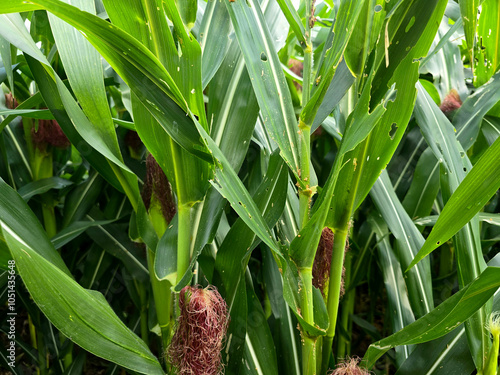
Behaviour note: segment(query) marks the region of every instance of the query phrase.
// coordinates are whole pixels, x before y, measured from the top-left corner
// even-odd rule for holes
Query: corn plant
[[[14,359],[2,348],[1,365],[14,374],[140,373],[145,374],[367,374],[497,374],[499,344],[500,228],[500,7],[497,0],[307,0],[294,3],[288,0],[126,0],[5,0],[0,3],[1,110],[0,137],[0,247],[2,331],[15,343]],[[7,321],[14,306],[18,316],[12,339]],[[12,269],[18,274],[14,298],[10,292]]]

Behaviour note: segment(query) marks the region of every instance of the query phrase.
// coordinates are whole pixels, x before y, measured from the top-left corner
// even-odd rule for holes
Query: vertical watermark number
[[[15,260],[8,260],[8,277],[7,292],[8,310],[7,314],[8,332],[7,338],[8,338],[7,360],[10,367],[14,367],[16,358],[16,347],[15,343],[16,331],[16,314],[17,316],[16,307],[16,288],[15,279],[16,275],[15,270]]]

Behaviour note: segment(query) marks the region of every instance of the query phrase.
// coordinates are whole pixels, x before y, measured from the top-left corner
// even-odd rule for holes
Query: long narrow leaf
[[[296,176],[300,179],[300,164],[298,128],[290,94],[269,30],[264,20],[260,5],[254,0],[248,2],[240,1],[232,2],[226,1],[226,5],[230,15],[246,64],[264,120],[264,124],[271,137],[278,143],[283,157]]]
[[[484,206],[500,187],[500,141],[500,137],[483,155],[455,191],[445,206],[425,243],[412,263],[415,264],[434,250],[442,243],[448,240],[474,217]]]
[[[371,368],[377,359],[390,349],[399,345],[408,345],[426,342],[440,337],[450,332],[456,328],[473,314],[487,302],[500,286],[500,267],[487,267],[476,280],[467,285],[457,293],[448,299],[428,314],[396,333],[371,345],[365,354],[363,361],[367,368]]]
[[[12,255],[16,262],[16,267],[31,295],[42,311],[60,331],[80,346],[88,351],[139,373],[164,375],[159,363],[149,350],[143,341],[127,328],[110,307],[102,294],[84,289],[65,273],[37,253],[18,238],[13,237],[2,221],[1,227],[10,249]]]
[[[409,265],[424,242],[424,238],[414,224],[402,206],[395,193],[389,178],[387,172],[383,172],[381,176],[374,185],[370,194],[374,202],[396,239],[398,250],[399,260],[404,269]],[[426,261],[419,269],[413,269],[407,275],[406,281],[408,285],[409,297],[414,312],[417,317],[422,316],[431,311],[433,307],[431,275],[430,268],[430,262]]]
[[[24,200],[8,185],[0,178],[0,221],[5,238],[6,233],[23,245],[35,249],[38,254],[64,273],[70,275],[69,271],[61,257],[53,247],[39,221]]]

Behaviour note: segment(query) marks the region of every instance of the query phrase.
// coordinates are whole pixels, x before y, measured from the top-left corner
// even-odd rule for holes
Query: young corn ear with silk
[[[334,0],[293,2],[286,0],[131,0],[11,0],[0,4],[1,109],[0,117],[0,287],[7,292],[9,266],[15,262],[18,321],[13,360],[1,348],[0,365],[17,375],[36,370],[38,374],[96,373],[169,374],[429,374],[497,374],[499,345],[500,229],[500,7],[497,0]],[[3,333],[13,303],[1,292]]]

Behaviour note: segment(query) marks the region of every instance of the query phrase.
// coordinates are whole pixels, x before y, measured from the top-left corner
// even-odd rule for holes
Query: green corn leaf
[[[278,3],[289,24],[292,31],[302,47],[305,48],[306,44],[305,35],[305,30],[299,15],[293,4],[292,4],[290,0],[277,0]]]
[[[7,77],[10,88],[13,96],[15,93],[14,83],[13,68],[12,64],[13,58],[10,43],[6,40],[0,36],[0,57],[2,61],[4,70]]]
[[[335,23],[332,25],[331,30],[325,43],[325,47],[321,56],[318,70],[316,74],[316,81],[319,77],[321,84],[315,88],[313,85],[313,93],[317,90],[322,90],[324,85],[329,85],[330,81],[327,79],[332,69],[335,70],[339,63],[348,41],[353,31],[360,13],[363,7],[363,2],[350,1],[346,1],[341,3],[335,18]],[[334,76],[330,75],[330,80]]]
[[[72,115],[67,111],[60,95],[65,95],[67,100],[73,100],[73,98],[67,89],[61,94],[53,78],[39,61],[29,56],[25,56],[31,71],[36,78],[40,91],[45,102],[52,112],[58,123],[64,131],[66,135],[71,142],[79,151],[82,156],[109,182],[116,188],[122,191],[122,187],[110,164],[107,159],[87,142],[76,130],[73,124]],[[84,116],[79,107],[72,107],[83,116]],[[84,121],[89,121],[86,119],[80,118]],[[77,102],[73,103],[77,106]]]
[[[160,58],[160,61],[165,65],[177,84],[184,98],[186,99],[188,107],[192,113],[198,117],[199,121],[204,128],[208,131],[208,126],[206,120],[205,108],[203,99],[202,78],[202,53],[200,45],[193,35],[187,32],[181,20],[182,7],[178,8],[174,6],[174,2],[164,2],[165,11],[172,22],[174,26],[174,32],[177,36],[176,42],[179,43],[181,55],[177,66],[171,66],[176,61],[171,57],[179,54],[174,43],[170,44],[174,49],[167,58]],[[156,47],[158,51],[162,50],[163,44]],[[163,28],[168,31],[168,25],[164,23]],[[196,13],[196,1],[194,1],[195,11]]]
[[[385,4],[383,0],[371,0],[364,3],[357,20],[357,24],[354,28],[347,47],[344,53],[346,62],[351,72],[361,81],[363,80],[362,74],[365,68],[366,60],[376,42],[382,26],[386,12],[384,8]]]
[[[439,124],[439,127],[432,127],[427,125],[423,128],[424,136],[429,143],[429,145],[440,162],[446,161],[445,166],[449,174],[453,178],[452,182],[455,190],[466,176],[467,172],[472,167],[463,150],[457,142],[455,138],[455,133],[453,128],[447,119],[437,107],[431,103],[431,99],[421,85],[417,84],[419,91],[420,99],[416,108],[417,118],[420,118],[419,123],[422,124],[430,123]],[[426,256],[429,252],[438,247],[441,242],[437,243],[437,240],[432,242],[428,239],[423,247],[412,262],[410,268]],[[475,211],[473,217],[482,206]],[[470,217],[465,223],[470,222]],[[451,234],[445,241],[452,236]],[[487,199],[491,196],[490,194]],[[460,228],[464,225],[463,223]]]
[[[427,342],[445,335],[453,330],[470,317],[487,302],[500,286],[500,267],[487,267],[480,275],[480,276],[444,302],[429,313],[419,319],[398,332],[384,339],[370,345],[363,359],[364,364],[367,368],[371,368],[377,359],[379,358],[390,349],[400,345],[409,345]]]
[[[43,102],[43,100],[40,92],[38,92],[31,96],[23,102],[19,104],[16,108],[16,110],[21,110],[32,109],[32,108],[37,106]],[[13,114],[6,116],[4,120],[0,123],[0,133],[4,128],[7,124],[8,124],[13,120],[14,120],[17,115],[16,114]],[[53,118],[52,114],[51,117]]]
[[[461,16],[463,21],[467,50],[469,54],[470,61],[474,61],[475,57],[476,35],[478,14],[478,10],[480,2],[480,0],[459,0],[460,10]],[[475,63],[473,66],[473,74],[474,72],[474,67]]]
[[[281,247],[275,239],[270,229],[263,218],[259,209],[227,159],[215,142],[206,132],[200,124],[195,119],[195,123],[202,138],[213,156],[215,165],[215,177],[211,184],[223,197],[227,199],[233,208],[242,219],[262,241],[272,249],[276,257],[281,258],[282,256]],[[202,235],[200,235],[201,240],[194,244],[195,253],[200,251],[208,240],[213,222],[213,213],[218,211],[219,202],[215,199],[208,202],[208,211],[200,208],[201,218],[199,221],[203,227]],[[191,269],[192,267],[188,267],[188,270],[175,288],[179,288],[188,283],[192,276]],[[203,224],[203,219],[206,215],[212,215],[212,219],[207,223]],[[196,256],[191,258],[191,266],[196,262]]]
[[[388,229],[381,216],[375,212],[368,219],[373,231],[376,233],[378,251],[380,263],[384,277],[384,283],[387,291],[389,308],[391,319],[392,331],[396,332],[415,321],[415,317],[411,308],[405,281],[402,272],[401,266],[393,250],[388,237]],[[410,355],[414,348],[410,346],[405,346],[401,347],[396,347],[396,360],[399,365],[403,363]]]
[[[462,324],[456,329],[439,339],[417,346],[408,359],[401,366],[396,373],[398,375],[408,374],[421,375],[446,375],[452,373],[458,375],[470,375],[475,368],[472,358],[469,351],[465,330]]]
[[[402,267],[406,268],[412,261],[424,242],[423,237],[410,218],[399,201],[390,181],[388,174],[384,171],[373,187],[370,194],[379,211],[382,215],[389,228],[396,239],[397,248],[396,252]],[[434,306],[433,301],[430,262],[426,261],[419,269],[414,269],[406,275],[406,281],[408,289],[408,293],[413,311],[416,317],[420,317],[431,311]]]
[[[159,240],[155,252],[155,275],[160,280],[168,280],[172,285],[176,284],[178,279],[177,272],[177,253],[178,231],[178,215],[176,214],[171,221],[162,237]]]
[[[500,67],[500,5],[498,1],[492,0],[485,0],[481,2],[481,12],[477,24],[478,51],[476,57],[478,61],[474,61],[475,69],[475,85],[478,87],[486,83],[491,77]]]
[[[105,88],[100,55],[84,37],[80,32],[55,16],[48,14],[51,27],[61,60],[65,66],[65,72],[78,102],[89,121],[88,121],[75,110],[70,115],[79,134],[108,159],[115,164],[112,168],[129,199],[133,207],[137,209],[139,194],[136,177],[128,168],[123,161],[108,103]],[[92,1],[80,0],[71,4],[90,13],[95,14],[95,6]],[[61,84],[56,77],[56,82],[62,95],[63,103],[66,102],[65,107],[69,108],[72,103],[65,91],[61,89]]]
[[[442,37],[441,36],[438,44],[433,48],[421,62],[421,66],[425,66],[428,61],[435,55],[447,46],[449,45],[449,40],[454,33],[461,29],[463,22],[461,18],[456,21]]]
[[[479,212],[478,215],[479,220],[495,226],[500,226],[500,214],[491,213],[487,212]],[[419,225],[430,226],[434,226],[439,218],[439,215],[433,215],[429,216],[423,217],[422,218],[415,220],[415,224]]]
[[[408,359],[398,370],[396,374],[401,375],[405,374],[426,375],[447,375],[450,373],[468,375],[472,373],[475,368],[468,346],[464,324],[441,338],[417,346]],[[500,307],[500,290],[496,290],[494,297],[493,311],[497,311]],[[488,266],[500,266],[500,256],[496,255],[488,264]]]
[[[498,162],[500,158],[500,139],[497,139],[494,144],[490,147],[486,151],[459,185],[445,206],[425,243],[412,264],[416,263],[435,249],[442,243],[448,240],[474,217],[485,205],[500,187],[500,166]],[[483,215],[488,219],[488,213]]]
[[[124,263],[131,275],[139,279],[146,280],[149,273],[146,262],[140,251],[130,239],[120,226],[114,224],[108,225],[96,225],[87,227],[87,232],[93,239],[96,243],[112,255]],[[104,215],[97,209],[95,208],[84,218],[92,222],[105,221]]]
[[[246,258],[250,255],[250,251],[255,247],[255,233],[247,227],[244,221],[240,218],[231,228],[218,250],[215,268],[219,273],[222,280],[222,285],[230,302],[234,297],[235,289],[239,282],[240,278],[243,279],[246,266],[242,259]],[[254,196],[254,200],[262,212],[267,224],[272,227],[278,219],[284,206],[285,201],[287,176],[286,169],[277,159],[277,155],[273,154],[271,158],[268,170],[265,177]]]
[[[371,106],[378,104],[381,99],[385,94],[395,71],[403,60],[409,55],[414,54],[414,58],[418,58],[426,54],[429,48],[443,14],[446,5],[443,1],[435,0],[430,1],[426,0],[408,0],[401,1],[387,14],[384,26],[380,35],[380,40],[376,47],[374,66],[377,72],[374,78],[373,82],[371,102]],[[422,34],[427,36],[422,38]],[[402,48],[399,46],[407,46]]]
[[[380,171],[384,169],[391,159],[404,134],[411,116],[416,96],[415,83],[418,79],[418,60],[427,53],[435,36],[446,7],[446,3],[429,4],[419,1],[404,6],[420,8],[411,18],[406,12],[401,13],[393,8],[395,13],[388,15],[386,30],[389,34],[389,39],[395,39],[400,48],[394,51],[390,48],[386,51],[390,66],[377,65],[377,56],[373,69],[376,69],[371,90],[371,107],[377,103],[373,100],[374,90],[378,90],[380,94],[385,93],[387,111],[368,139],[364,154],[352,155],[358,159],[360,178],[355,200],[354,207],[356,209],[366,196],[379,175]],[[378,54],[382,53],[380,47],[382,36],[382,32],[376,48]],[[385,86],[376,87],[378,78],[385,82]],[[425,7],[429,7],[432,11],[421,11]],[[404,23],[409,19],[409,24]],[[392,27],[396,29],[391,31]]]
[[[456,90],[461,98],[465,98],[470,93],[465,82],[464,70],[460,48],[449,40],[454,32],[462,32],[462,23],[460,18],[449,30],[443,21],[439,28],[434,42],[439,41],[438,45],[422,60],[419,73],[423,74],[427,72],[432,74],[435,85],[440,97],[438,104],[453,90]],[[457,23],[460,26],[457,30]]]
[[[339,222],[351,216],[352,212],[359,206],[366,196],[382,171],[386,166],[404,133],[411,114],[411,109],[415,96],[414,83],[417,78],[417,64],[401,64],[394,78],[397,91],[395,101],[389,93],[386,101],[375,108],[371,114],[368,110],[368,105],[370,86],[366,86],[362,96],[353,112],[348,119],[349,127],[346,131],[346,135],[351,131],[350,127],[362,129],[354,149],[346,154],[345,159],[348,163],[341,173],[339,179],[345,182],[342,187],[338,186],[334,195],[339,198],[332,201],[332,212],[329,216],[329,221],[333,227],[338,227]],[[347,199],[354,202],[348,208],[344,203]]]
[[[46,234],[39,221],[23,199],[8,185],[0,178],[0,221],[4,237],[7,241],[7,236],[14,239],[23,246],[33,248],[45,262],[51,264],[52,268],[57,269],[62,273],[69,275],[71,274],[60,255],[54,248],[48,239]]]
[[[139,373],[164,375],[164,373],[158,361],[149,350],[143,341],[132,332],[116,315],[105,299],[103,295],[98,292],[84,289],[60,269],[40,255],[11,232],[2,220],[1,226],[4,236],[16,263],[16,267],[32,297],[39,307],[57,329],[87,351]]]
[[[211,137],[227,158],[230,165],[235,171],[239,170],[246,154],[259,109],[245,65],[238,43],[235,39],[229,48],[227,55],[211,83],[209,93],[208,116],[211,120]],[[211,187],[208,192],[201,208],[201,215],[196,217],[197,223],[196,240],[192,251],[190,268],[176,286],[176,290],[182,288],[192,277],[192,269],[200,253],[207,242],[211,241],[215,233],[225,201],[215,188]],[[155,269],[158,277],[171,279],[176,278],[175,267],[171,265],[177,257],[173,252],[172,243],[176,237],[177,225],[174,221],[162,239],[160,244],[162,251],[156,253]],[[278,8],[275,3],[268,3],[265,8],[265,16],[268,24],[276,20]],[[277,33],[284,31],[275,27],[271,31],[274,40],[279,39]]]
[[[283,282],[277,265],[270,251],[267,248],[262,251],[263,265],[263,273],[264,281],[271,306],[272,312],[274,319],[274,323],[271,327],[273,334],[278,360],[278,367],[281,374],[286,374],[301,375],[298,344],[300,340],[298,337],[298,333],[294,326],[296,325],[291,312],[283,297]]]
[[[383,75],[394,74],[385,85],[392,87],[385,94],[386,111],[364,143],[347,156],[352,160],[352,164],[343,170],[342,180],[357,181],[357,185],[352,185],[350,189],[340,189],[334,193],[340,198],[336,202],[343,202],[347,199],[344,195],[355,194],[353,210],[357,208],[365,198],[383,169],[387,166],[404,134],[411,116],[416,96],[415,83],[418,79],[418,65],[415,61],[426,54],[435,35],[446,5],[442,2],[434,8],[431,14],[426,12],[414,14],[419,25],[416,29],[411,28],[410,34],[420,34],[420,39],[417,40],[404,34],[398,29],[394,31],[396,40],[400,37],[399,41],[401,48],[393,53],[391,49],[387,51],[392,67],[374,65],[375,73],[371,90],[372,96],[377,79]],[[408,14],[400,14],[396,11],[391,17],[391,23],[403,25]],[[343,207],[335,207],[334,211],[337,218],[345,215],[350,216],[350,212],[343,213]],[[411,51],[406,55],[400,56],[401,49]],[[370,79],[363,90],[368,90]],[[381,92],[382,88],[376,89]],[[355,160],[357,165],[353,166]]]
[[[239,170],[246,154],[259,112],[258,102],[252,89],[252,84],[246,69],[244,60],[236,40],[234,40],[229,48],[225,59],[210,85],[209,96],[209,102],[207,108],[207,116],[211,119],[211,130],[210,135],[219,146],[228,159],[235,171]],[[272,13],[268,10],[266,14]]]
[[[9,171],[9,176],[13,186],[21,186],[33,180],[33,171],[29,161],[29,154],[26,143],[23,140],[23,129],[18,127],[11,125],[7,126],[2,134],[3,141],[2,154],[4,154],[5,162],[8,163],[7,167]]]
[[[500,135],[500,122],[498,118],[489,116],[485,116],[483,120],[483,124],[482,131],[489,145],[492,145],[495,141]]]
[[[104,179],[96,172],[90,174],[90,175],[86,180],[75,187],[70,191],[66,197],[65,204],[63,210],[63,219],[62,226],[65,227],[74,222],[83,218],[90,210],[94,205],[102,190],[104,185]]]
[[[64,65],[68,80],[79,103],[90,122],[85,121],[76,123],[75,126],[81,135],[85,138],[105,156],[111,160],[115,159],[123,162],[109,108],[104,85],[104,80],[100,55],[84,37],[76,29],[49,13],[49,19],[53,35],[56,42],[59,54]],[[71,2],[74,6],[91,13],[95,13],[95,4],[91,1],[80,0]],[[97,145],[102,142],[102,148],[109,150],[111,154],[105,153]]]
[[[83,12],[72,6],[53,0],[41,0],[36,3],[45,8],[55,15],[82,31],[86,37],[106,60],[112,65],[116,72],[120,75],[172,138],[185,149],[205,159],[209,159],[206,149],[200,142],[199,136],[190,118],[186,116],[187,104],[170,75],[148,49],[121,29],[93,15]],[[13,6],[5,7],[0,6],[0,12],[4,13]]]
[[[427,142],[438,160],[442,163],[441,190],[445,200],[451,196],[472,167],[468,158],[455,135],[455,130],[441,111],[429,96],[423,87],[417,82],[418,95],[415,111],[418,124]],[[454,239],[457,256],[457,264],[459,285],[463,286],[475,279],[486,266],[483,256],[480,242],[479,223],[477,217],[473,217],[456,235]],[[477,312],[468,323],[466,327],[469,344],[476,366],[482,368],[483,356],[485,358],[489,345],[485,326],[488,304]],[[422,248],[408,268],[410,268],[423,258]],[[423,248],[426,252],[425,243]]]
[[[200,44],[202,53],[202,86],[204,90],[208,84],[212,79],[223,62],[225,55],[230,44],[230,40],[229,36],[231,29],[231,22],[225,4],[216,0],[210,0],[207,4],[200,28],[199,36],[198,40]]]
[[[247,333],[245,339],[245,350],[243,360],[240,364],[240,371],[237,373],[246,374],[253,374],[257,375],[261,374],[278,375],[278,369],[275,346],[273,340],[262,306],[253,288],[251,276],[250,278],[247,272],[246,292],[247,296],[248,316],[252,318],[247,321]]]
[[[341,194],[344,198],[332,199],[331,204],[326,225],[332,228],[336,228],[340,226],[345,226],[350,217],[352,208],[353,197],[355,197],[357,187],[360,176],[360,168],[357,167],[358,160],[356,156],[359,152],[363,153],[366,144],[365,140],[373,130],[386,110],[384,103],[379,104],[370,114],[368,106],[369,104],[369,85],[367,85],[355,108],[348,118],[344,137],[343,137],[339,152],[345,162],[345,167],[339,171],[339,179],[343,181],[344,187],[336,186],[337,193],[333,192],[331,194]],[[350,196],[350,204],[345,204],[345,198]],[[365,161],[364,155],[359,158],[360,164]],[[343,202],[340,209],[338,209],[340,202]],[[351,187],[346,189],[345,186]],[[351,191],[353,187],[355,190]]]
[[[479,133],[481,123],[483,118],[492,107],[500,101],[500,72],[492,77],[488,83],[482,86],[466,99],[453,118],[453,123],[457,131],[457,138],[465,150],[469,150],[476,140]]]
[[[428,147],[421,155],[415,168],[411,185],[402,203],[404,208],[411,219],[427,216],[430,213],[434,202],[439,190],[439,164],[431,150]]]
[[[320,59],[319,66],[311,93],[311,97],[307,103],[303,103],[304,107],[301,113],[300,118],[307,126],[311,126],[329,88],[349,39],[352,33],[358,17],[362,8],[363,2],[355,1],[342,1],[336,16],[336,20],[332,27],[327,39]]]
[[[297,124],[289,90],[268,28],[264,20],[260,5],[254,0],[248,2],[240,1],[230,2],[226,0],[226,5],[242,51],[260,109],[263,114],[263,120],[267,131],[280,148],[282,156],[296,176],[300,179],[299,169],[301,165],[299,151],[300,147]]]
[[[104,137],[96,134],[96,129],[85,116],[74,100],[69,91],[61,80],[55,73],[45,57],[36,46],[33,40],[24,26],[24,24],[19,14],[11,14],[7,15],[1,15],[2,20],[0,29],[0,33],[10,41],[14,45],[39,61],[48,74],[54,81],[61,96],[60,97],[65,109],[69,115],[73,124],[80,136],[92,144],[93,147],[109,160],[125,171],[123,172],[130,172],[121,159],[121,157],[114,150],[110,149]],[[137,189],[136,195],[139,193]],[[52,108],[53,112],[56,109]],[[69,129],[66,130],[69,134]],[[61,125],[64,125],[64,121]]]
[[[245,157],[259,109],[244,62],[238,43],[235,39],[229,48],[226,57],[212,80],[209,92],[209,101],[207,109],[208,116],[211,120],[211,136],[227,158],[232,168],[238,171]],[[202,248],[213,238],[225,201],[212,186],[208,191],[198,221],[197,232],[189,269],[183,280],[176,288],[180,288],[189,281],[192,275],[191,271]],[[156,274],[160,279],[169,278],[175,284],[176,277],[175,266],[172,265],[176,256],[171,245],[176,237],[177,225],[175,219],[161,240],[162,252],[157,252],[155,264]],[[266,11],[266,19],[272,19],[276,6],[267,6]]]
[[[179,12],[182,17],[182,20],[188,29],[191,29],[194,25],[196,20],[197,12],[197,0],[177,0],[174,5],[179,8]]]
[[[337,106],[354,82],[354,77],[350,72],[344,60],[338,66],[335,74],[327,90],[324,98],[319,107],[312,126],[310,132],[314,132],[323,122]]]
[[[247,327],[253,323],[250,319],[247,321],[248,312],[238,304],[243,303],[245,306],[245,274],[251,253],[257,244],[254,232],[240,218],[232,226],[218,249],[215,263],[214,276],[213,280],[228,303],[231,319],[229,334],[232,334],[231,345],[227,350],[227,354],[231,359],[230,364],[231,368],[240,365],[244,347],[248,338]],[[284,207],[286,195],[286,185],[288,174],[287,169],[279,155],[275,153],[271,157],[268,170],[258,189],[254,195],[254,199],[258,207],[262,212],[267,224],[271,227],[276,223]],[[248,308],[254,309],[253,304],[249,304]]]
[[[71,241],[76,238],[83,233],[89,228],[95,226],[103,226],[111,223],[115,220],[106,220],[102,221],[78,221],[74,222],[62,230],[58,232],[55,236],[51,238],[51,242],[56,249],[60,248]]]
[[[49,120],[54,118],[52,114],[49,110],[39,109],[18,109],[14,109],[0,110],[0,116],[20,116],[28,118],[41,119],[45,119]]]
[[[32,197],[39,194],[42,194],[52,189],[63,189],[74,184],[70,181],[59,177],[51,177],[49,178],[43,179],[32,182],[25,185],[18,190],[18,194],[27,202]]]
[[[258,208],[241,181],[232,168],[229,162],[208,134],[206,134],[199,124],[197,124],[199,132],[213,155],[216,167],[215,178],[211,182],[220,194],[226,198],[242,220],[248,225],[261,240],[271,248],[276,256],[281,256],[281,249],[268,226],[265,222]]]
[[[162,64],[169,70],[192,108],[200,108],[201,82],[201,75],[195,73],[200,62],[200,48],[195,40],[182,45],[182,56],[178,57],[174,40],[166,19],[158,16],[164,12],[156,10],[163,5],[155,0],[151,0],[143,3],[130,2],[126,4],[121,4],[111,1],[104,2],[106,8],[112,22],[142,42],[150,51],[156,55]],[[208,186],[208,165],[176,144],[149,111],[137,95],[132,94],[132,107],[135,125],[135,129],[148,149],[165,172],[176,193],[179,205],[187,205],[202,200]],[[137,23],[137,18],[145,18],[147,23]],[[202,119],[206,119],[203,111]],[[197,63],[197,67],[191,66]],[[184,35],[184,39],[189,37]]]

